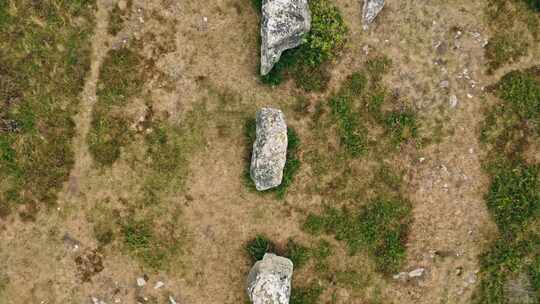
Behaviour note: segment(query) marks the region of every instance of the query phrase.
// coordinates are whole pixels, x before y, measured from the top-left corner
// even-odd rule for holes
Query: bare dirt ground
[[[257,77],[258,45],[258,18],[249,0],[180,1],[162,0],[134,0],[124,29],[112,38],[107,32],[108,13],[119,3],[115,0],[98,0],[97,25],[92,42],[92,66],[85,88],[79,113],[75,118],[78,133],[75,139],[76,164],[60,196],[58,209],[40,214],[35,223],[23,223],[15,219],[1,225],[0,268],[8,274],[10,281],[0,303],[92,303],[92,296],[107,303],[134,303],[155,297],[156,303],[167,303],[169,295],[181,304],[245,303],[245,278],[250,265],[242,244],[261,232],[283,245],[290,236],[308,242],[312,240],[301,228],[306,212],[320,208],[323,196],[304,194],[310,184],[318,182],[310,177],[308,165],[303,166],[285,201],[276,201],[272,195],[258,195],[244,186],[245,152],[242,122],[261,105],[280,106],[301,137],[310,137],[309,125],[301,118],[296,118],[291,109],[298,92],[290,82],[275,89],[262,85]],[[405,1],[391,0],[369,31],[362,31],[360,21],[360,3],[355,0],[336,0],[350,31],[347,45],[341,56],[332,66],[332,82],[328,93],[307,95],[312,104],[325,97],[353,70],[360,67],[371,54],[383,54],[392,59],[393,68],[383,81],[418,111],[424,135],[438,139],[421,150],[400,160],[406,169],[405,192],[413,204],[414,221],[407,246],[408,258],[403,272],[424,266],[427,274],[421,280],[407,283],[377,276],[360,292],[343,287],[336,287],[336,303],[370,303],[374,293],[379,293],[384,303],[468,303],[477,283],[478,257],[495,230],[487,212],[483,198],[488,181],[480,166],[481,150],[478,141],[478,126],[484,106],[492,97],[482,90],[510,69],[538,64],[538,48],[514,66],[509,66],[492,75],[485,74],[484,43],[491,33],[483,21],[484,1]],[[140,179],[131,168],[129,157],[121,158],[109,171],[97,168],[88,154],[85,141],[101,63],[108,50],[131,40],[142,41],[144,55],[154,60],[157,68],[167,77],[168,89],[155,79],[145,85],[157,110],[169,113],[171,120],[181,122],[186,112],[201,102],[211,112],[203,146],[190,159],[190,171],[184,193],[170,199],[189,235],[181,263],[166,272],[148,273],[148,284],[140,289],[134,281],[146,271],[117,245],[98,253],[90,215],[97,205],[106,204],[113,208],[136,191]],[[340,264],[346,254],[341,244],[328,237],[337,249],[331,263]],[[135,117],[145,115],[142,101],[136,100],[127,111]],[[348,265],[364,265],[366,257],[358,255]],[[311,277],[308,269],[297,274],[300,279]],[[166,283],[162,289],[152,288],[158,280]],[[450,102],[451,94],[457,97],[457,105]],[[448,87],[441,87],[442,81],[448,81]],[[330,304],[330,294],[323,296]]]

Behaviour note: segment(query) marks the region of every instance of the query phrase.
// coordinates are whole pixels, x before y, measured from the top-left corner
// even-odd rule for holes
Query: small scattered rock
[[[364,0],[364,3],[362,13],[362,21],[364,30],[367,30],[369,26],[375,19],[382,10],[385,4],[385,0]]]
[[[172,296],[169,296],[169,300],[170,304],[178,304]]]
[[[120,0],[118,3],[118,8],[121,10],[125,10],[127,7],[127,1],[125,0]]]
[[[408,272],[401,272],[393,276],[394,279],[402,281],[407,281],[413,279],[419,279],[423,277],[425,273],[426,269],[424,268],[418,268]]]
[[[281,184],[283,176],[283,170],[285,165],[288,141],[287,136],[287,126],[285,122],[285,118],[281,110],[270,108],[263,108],[258,111],[256,119],[256,139],[253,145],[253,151],[250,170],[251,177],[255,184],[257,190],[262,191],[279,186]]]
[[[442,81],[441,81],[439,85],[441,89],[442,88],[445,89],[449,88],[450,84],[448,80],[444,80]]]
[[[455,108],[458,104],[458,100],[456,95],[451,95],[449,99],[449,104],[451,108]]]
[[[413,270],[408,273],[408,276],[411,278],[415,278],[423,276],[425,269],[423,268],[419,268],[414,270]]]
[[[142,277],[138,277],[136,280],[136,282],[138,287],[142,287],[146,285],[146,282],[145,278]]]
[[[255,263],[248,275],[247,290],[248,295],[253,304],[288,304],[291,291],[291,282],[293,270],[293,265],[292,260],[272,254],[268,253],[264,255],[263,259]]]
[[[106,302],[95,297],[91,297],[91,300],[93,304],[107,304]]]
[[[274,66],[278,62],[283,51],[296,47],[304,43],[303,36],[311,30],[311,14],[307,0],[265,0],[262,5],[261,35],[262,39],[261,52],[261,67],[260,71],[261,75],[267,75]]]
[[[164,282],[160,281],[156,282],[156,283],[154,287],[154,289],[158,289],[163,287],[165,284]]]

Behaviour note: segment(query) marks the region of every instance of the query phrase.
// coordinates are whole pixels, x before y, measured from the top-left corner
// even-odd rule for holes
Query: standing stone
[[[385,4],[385,0],[364,0],[364,2],[362,14],[362,21],[364,29],[366,30],[371,23],[372,23],[383,8]]]
[[[251,177],[255,184],[257,190],[262,191],[279,186],[281,184],[283,176],[283,170],[285,165],[288,141],[287,134],[287,128],[284,116],[281,110],[270,108],[263,108],[258,111],[256,119],[256,139],[253,145],[253,150],[251,162],[250,173]]]
[[[266,253],[262,260],[255,263],[248,275],[247,290],[248,295],[253,304],[289,304],[291,289],[291,282],[293,270],[293,262],[289,259],[268,253]]]
[[[267,75],[273,67],[274,64],[278,62],[283,51],[296,47],[304,42],[303,36],[309,32],[311,24],[311,15],[307,0],[263,0],[262,9],[262,16],[261,35],[262,39],[261,52],[261,75]]]

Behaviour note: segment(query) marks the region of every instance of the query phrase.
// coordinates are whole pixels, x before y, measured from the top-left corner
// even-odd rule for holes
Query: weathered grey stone
[[[262,191],[279,186],[281,184],[283,176],[283,170],[285,165],[288,141],[287,136],[287,128],[284,116],[281,110],[270,108],[263,108],[258,111],[256,119],[256,139],[253,145],[253,150],[251,162],[250,175],[256,186],[257,190]]]
[[[383,8],[385,4],[385,0],[364,0],[364,2],[362,14],[362,21],[364,29],[367,29],[370,23],[371,24],[372,23]]]
[[[263,0],[262,9],[262,16],[261,35],[262,39],[261,52],[261,75],[267,75],[273,67],[278,61],[283,51],[296,47],[304,42],[303,36],[310,31],[311,21],[311,15],[307,0]]]
[[[253,304],[289,304],[291,288],[291,282],[293,270],[293,264],[291,260],[273,254],[267,253],[262,260],[255,263],[248,275],[247,290],[248,295]]]

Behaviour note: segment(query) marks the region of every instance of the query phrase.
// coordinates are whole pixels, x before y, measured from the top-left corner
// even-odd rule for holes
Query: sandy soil
[[[276,201],[272,195],[259,195],[248,190],[243,182],[244,156],[243,119],[262,105],[280,106],[301,137],[310,137],[309,124],[292,114],[291,106],[299,93],[290,82],[274,89],[260,84],[256,75],[258,55],[258,18],[249,0],[180,1],[162,0],[134,0],[125,28],[113,38],[107,32],[108,15],[117,0],[98,0],[97,25],[92,42],[92,66],[81,99],[81,107],[76,118],[77,136],[74,140],[76,163],[60,197],[58,210],[40,214],[35,223],[22,223],[14,217],[1,224],[0,269],[11,278],[0,303],[92,303],[92,297],[111,303],[134,303],[155,297],[157,303],[167,303],[169,295],[181,304],[244,303],[245,277],[250,265],[243,248],[244,243],[258,233],[265,234],[283,245],[290,236],[310,243],[311,238],[300,229],[306,211],[320,208],[323,196],[303,194],[307,186],[318,181],[310,179],[309,168],[304,166],[285,201]],[[331,87],[326,94],[308,94],[312,104],[328,95],[352,70],[360,67],[371,54],[384,54],[393,60],[393,68],[383,81],[419,112],[424,135],[438,137],[438,141],[417,152],[403,155],[400,162],[406,170],[405,193],[413,204],[414,221],[408,245],[408,258],[403,272],[424,266],[427,275],[419,281],[404,283],[376,276],[362,293],[342,287],[337,288],[337,303],[367,303],[365,295],[377,288],[387,303],[468,303],[477,283],[478,257],[495,230],[483,202],[488,180],[480,168],[481,148],[478,142],[478,127],[483,107],[492,97],[482,90],[512,68],[532,66],[540,51],[535,49],[516,65],[503,68],[494,75],[486,76],[483,46],[490,33],[482,18],[485,1],[408,1],[388,0],[386,8],[369,31],[362,31],[360,21],[360,4],[355,0],[336,0],[350,29],[350,37],[342,56],[332,64]],[[185,114],[198,103],[206,103],[213,119],[205,133],[205,144],[190,160],[190,172],[185,193],[171,199],[189,234],[189,243],[180,266],[167,272],[148,273],[149,283],[140,289],[134,280],[146,271],[117,244],[98,254],[89,214],[99,203],[114,208],[136,191],[141,178],[134,173],[128,157],[121,159],[109,170],[98,169],[87,152],[86,140],[100,66],[108,50],[119,47],[127,41],[142,41],[144,54],[166,78],[151,77],[145,85],[158,112],[167,112],[172,122],[181,122]],[[337,249],[331,263],[339,265],[346,254],[343,246],[328,237]],[[128,111],[134,118],[145,114],[142,100],[135,100]],[[349,265],[362,265],[366,257],[359,255]],[[90,281],[84,281],[84,275],[91,267],[100,270],[90,274]],[[152,286],[160,279],[166,286],[156,291]],[[457,95],[458,105],[450,105],[450,95]],[[310,278],[309,270],[299,274],[299,278]],[[449,81],[449,88],[441,88],[440,82]]]

